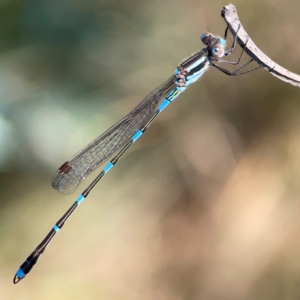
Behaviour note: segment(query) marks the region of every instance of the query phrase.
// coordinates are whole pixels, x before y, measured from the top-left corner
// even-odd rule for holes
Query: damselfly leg
[[[254,71],[262,67],[260,66],[259,66],[249,70],[241,71],[253,62],[253,58],[249,58],[247,62],[240,65],[241,60],[245,51],[245,49],[249,39],[249,36],[248,36],[245,44],[242,48],[242,50],[237,60],[236,61],[232,61],[220,59],[218,59],[214,60],[218,63],[223,63],[232,65],[237,66],[239,66],[232,71],[230,71],[217,65],[212,61],[211,60],[211,65],[227,75],[232,76],[238,76],[246,74]],[[239,29],[240,29],[240,25],[239,27],[232,43],[231,47],[225,51],[225,55],[223,56],[228,56],[232,55],[236,47]],[[227,40],[229,27],[227,27],[224,36],[225,40]]]

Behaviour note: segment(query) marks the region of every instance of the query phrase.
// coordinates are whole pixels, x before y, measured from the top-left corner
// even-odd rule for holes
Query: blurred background
[[[223,36],[225,25],[220,13],[225,1],[185,0],[144,1],[84,0],[71,1],[65,0],[1,0],[0,5],[0,231],[0,299],[104,299],[108,300],[127,299],[189,300],[198,299],[273,299],[300,299],[300,89],[283,82],[261,70],[236,78],[227,76],[212,68],[159,116],[146,133],[122,158],[117,165],[96,187],[52,242],[30,274],[16,286],[12,282],[15,272],[65,211],[100,170],[91,175],[73,195],[63,196],[51,188],[51,178],[59,166],[127,113],[151,91],[171,76],[177,65],[185,58],[202,47],[199,36],[208,30]],[[300,5],[299,0],[234,1],[243,25],[255,43],[277,63],[296,73],[300,73],[299,55],[300,49]]]

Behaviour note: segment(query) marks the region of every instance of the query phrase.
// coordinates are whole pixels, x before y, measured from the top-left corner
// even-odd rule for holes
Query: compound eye
[[[207,36],[206,32],[205,34],[202,34],[201,36],[201,40]]]
[[[219,50],[216,46],[215,48],[212,48],[211,52],[213,56],[218,56]]]
[[[224,56],[225,52],[223,47],[219,46],[217,47],[215,47],[211,48],[211,54],[214,58],[215,57],[219,58]]]
[[[211,39],[211,34],[209,33],[205,33],[201,35],[201,40],[205,45],[209,45],[208,44]]]

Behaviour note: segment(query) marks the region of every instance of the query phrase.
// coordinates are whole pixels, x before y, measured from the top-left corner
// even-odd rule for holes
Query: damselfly
[[[88,187],[83,192],[73,204],[57,222],[47,235],[21,266],[14,277],[13,282],[17,283],[28,274],[57,232],[62,228],[64,224],[83,200],[87,197],[89,193],[103,176],[116,164],[119,159],[127,150],[146,130],[158,115],[190,85],[199,79],[206,70],[212,65],[227,75],[238,76],[252,71],[256,69],[250,70],[244,69],[252,62],[252,58],[242,65],[240,63],[244,48],[236,62],[221,59],[232,54],[236,45],[237,37],[235,36],[230,47],[226,47],[226,42],[228,31],[227,27],[224,38],[216,37],[209,33],[202,34],[201,40],[207,46],[191,56],[181,63],[176,69],[174,73],[168,80],[153,91],[147,96],[127,115],[84,148],[69,161],[65,162],[57,171],[52,180],[52,187],[63,194],[69,194],[75,191],[79,184],[91,173],[111,157],[115,155],[106,166]],[[215,63],[226,63],[234,66],[234,70],[231,72]]]

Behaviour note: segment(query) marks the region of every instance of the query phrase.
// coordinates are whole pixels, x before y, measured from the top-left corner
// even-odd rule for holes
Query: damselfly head
[[[201,39],[204,44],[207,45],[207,50],[209,51],[209,55],[216,58],[219,58],[225,55],[226,40],[225,39],[213,36],[211,33],[205,33],[201,35]]]
[[[210,45],[220,45],[224,47],[226,46],[226,40],[222,38],[218,37],[216,37],[212,34],[208,32],[201,35],[201,40],[204,44],[209,46]]]
[[[210,43],[212,36],[212,34],[208,32],[209,33],[203,33],[201,36],[201,41],[206,45],[208,45]]]

